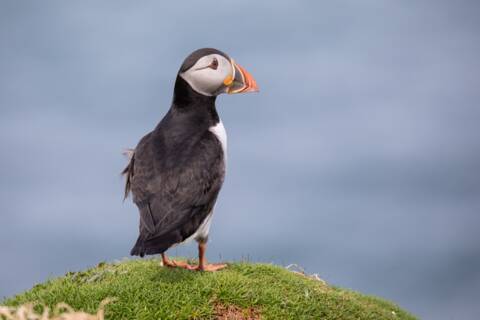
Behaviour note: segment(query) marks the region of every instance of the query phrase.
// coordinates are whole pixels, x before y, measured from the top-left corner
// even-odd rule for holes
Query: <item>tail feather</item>
[[[139,236],[133,248],[132,249],[131,248],[130,255],[134,256],[138,256],[143,257],[145,254],[145,249],[143,243],[143,241],[140,236]]]
[[[144,240],[140,234],[134,246],[131,250],[129,255],[143,257],[146,255],[160,254],[166,251],[173,245],[177,243],[182,242],[177,240],[172,241],[171,239],[159,239],[159,238],[152,240]]]

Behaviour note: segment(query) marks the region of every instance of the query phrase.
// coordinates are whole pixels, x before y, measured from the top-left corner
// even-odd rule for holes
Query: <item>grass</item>
[[[223,270],[215,273],[205,273],[160,267],[158,259],[130,260],[112,264],[100,263],[97,267],[81,272],[71,272],[63,276],[35,286],[30,290],[4,301],[3,305],[18,306],[32,302],[36,304],[36,312],[44,311],[42,305],[53,310],[58,303],[66,303],[76,310],[96,314],[100,304],[106,297],[117,299],[105,306],[105,319],[297,319],[334,319],[341,320],[356,319],[415,319],[414,317],[394,304],[378,298],[331,286],[321,281],[293,272],[281,267],[267,264],[233,263]]]

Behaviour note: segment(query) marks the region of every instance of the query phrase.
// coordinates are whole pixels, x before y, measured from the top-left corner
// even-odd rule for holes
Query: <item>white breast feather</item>
[[[226,131],[222,122],[223,121],[219,121],[216,125],[209,128],[209,132],[210,130],[217,138],[221,144],[223,152],[224,152],[224,156],[226,159],[227,153],[227,136]]]

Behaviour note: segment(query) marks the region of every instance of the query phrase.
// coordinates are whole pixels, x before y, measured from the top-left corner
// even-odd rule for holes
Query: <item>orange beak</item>
[[[258,92],[259,90],[255,80],[249,72],[248,72],[242,67],[236,63],[231,58],[232,70],[233,75],[229,76],[225,79],[224,83],[227,87],[226,93],[230,94],[241,93],[254,92]]]

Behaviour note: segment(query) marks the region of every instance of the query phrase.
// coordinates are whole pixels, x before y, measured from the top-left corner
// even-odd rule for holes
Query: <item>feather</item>
[[[125,188],[124,195],[124,200],[127,198],[131,190],[131,181],[134,174],[134,158],[135,150],[133,149],[125,149],[123,153],[122,154],[126,156],[129,160],[128,164],[122,172],[121,174],[125,176],[126,178]]]
[[[132,159],[135,152],[135,149],[127,148],[123,150],[122,155],[124,155],[129,160],[131,160]]]

